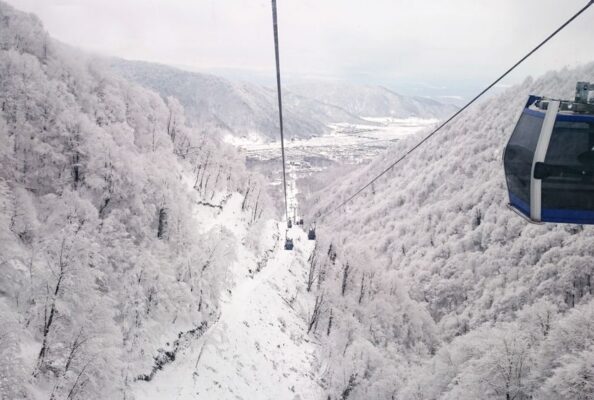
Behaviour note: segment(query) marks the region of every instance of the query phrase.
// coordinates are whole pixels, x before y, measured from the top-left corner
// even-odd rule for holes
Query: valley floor
[[[306,273],[308,269],[307,260],[315,245],[300,228],[294,228],[290,232],[295,241],[295,251],[284,251],[284,234],[278,241],[265,266],[251,277],[239,272],[244,271],[249,260],[238,260],[235,264],[237,284],[224,300],[220,318],[204,335],[179,352],[174,362],[158,372],[151,382],[137,382],[135,389],[136,400],[235,399],[263,400],[272,399],[281,400],[314,399],[323,397],[316,371],[316,347],[307,333],[306,319],[313,307],[311,296],[305,290]]]
[[[347,123],[330,124],[331,134],[298,139],[294,138],[285,142],[285,150],[288,170],[294,172],[298,178],[324,171],[336,163],[351,165],[369,161],[373,159],[383,152],[394,143],[410,135],[427,129],[435,125],[439,120],[412,118],[403,119],[383,118],[365,118],[370,121],[368,125],[355,125]],[[229,143],[244,150],[250,165],[265,174],[269,174],[271,169],[277,170],[270,179],[280,183],[280,142],[264,143],[256,137],[248,137],[240,138],[228,136],[224,139]]]

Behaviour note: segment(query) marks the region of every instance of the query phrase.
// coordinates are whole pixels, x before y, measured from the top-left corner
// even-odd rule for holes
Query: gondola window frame
[[[536,222],[541,222],[542,218],[542,179],[535,178],[534,174],[536,163],[544,163],[552,134],[560,107],[560,101],[554,100],[549,102],[545,115],[533,159],[530,180],[530,219]]]

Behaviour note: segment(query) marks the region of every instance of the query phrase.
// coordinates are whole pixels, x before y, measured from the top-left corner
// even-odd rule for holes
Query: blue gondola
[[[509,205],[520,214],[533,222],[541,222],[594,224],[594,95],[594,84],[578,81],[575,101],[554,100],[536,96],[530,96],[505,149],[504,156],[504,166],[509,196]]]
[[[316,240],[316,235],[315,228],[310,228],[308,232],[308,240]]]

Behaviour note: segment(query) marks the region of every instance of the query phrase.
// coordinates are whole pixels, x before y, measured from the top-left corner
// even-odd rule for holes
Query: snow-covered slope
[[[307,320],[313,306],[311,296],[305,291],[307,260],[313,249],[313,242],[307,240],[305,233],[298,228],[290,230],[296,242],[295,252],[282,249],[283,241],[270,240],[273,232],[279,240],[279,225],[269,225],[264,237],[270,238],[265,244],[270,249],[265,260],[257,260],[250,254],[241,255],[230,269],[230,275],[238,283],[223,300],[220,314],[215,324],[198,340],[191,342],[177,354],[175,363],[164,367],[151,382],[138,382],[134,389],[137,399],[150,400],[180,400],[203,399],[230,400],[267,400],[271,399],[288,400],[322,399],[323,391],[319,384],[317,346],[307,334]],[[237,218],[225,211],[220,217],[231,221]],[[226,210],[236,212],[241,208],[237,203]],[[251,276],[246,276],[246,265],[253,269]]]
[[[332,398],[353,399],[594,399],[594,303],[593,296],[594,254],[594,228],[571,225],[530,225],[508,209],[501,159],[502,151],[529,93],[571,99],[576,80],[594,81],[594,65],[551,73],[535,81],[530,80],[470,109],[343,209],[326,218],[318,218],[367,181],[420,139],[422,134],[399,142],[383,157],[351,175],[337,176],[333,184],[309,198],[310,219],[317,219],[320,242],[316,269],[326,301],[323,326],[332,326],[317,333],[325,348],[324,357],[328,365],[328,393]]]
[[[441,119],[449,116],[457,110],[456,106],[444,104],[428,98],[403,96],[381,86],[357,85],[345,83],[315,82],[289,86],[288,90],[293,93],[314,99],[322,103],[335,105],[355,115],[366,117],[382,117],[405,118],[414,117],[428,119]]]
[[[270,249],[270,203],[259,177],[249,174],[236,151],[186,124],[183,109],[175,99],[162,99],[159,95],[112,75],[99,61],[51,40],[35,16],[19,12],[0,0],[0,399],[130,399],[137,381],[152,381],[186,344],[199,339],[216,320],[221,310],[220,297],[236,284],[229,269],[241,269],[246,276],[255,266],[243,260],[262,260]]]

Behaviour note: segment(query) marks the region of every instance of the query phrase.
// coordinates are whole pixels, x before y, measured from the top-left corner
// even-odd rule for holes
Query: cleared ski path
[[[305,291],[306,274],[308,269],[307,259],[313,250],[314,244],[300,228],[294,228],[289,233],[295,240],[295,251],[283,250],[284,238],[280,239],[266,265],[252,278],[243,276],[223,303],[220,318],[203,336],[178,353],[176,360],[159,372],[151,382],[140,382],[136,384],[135,393],[137,400],[149,399],[172,400],[196,399],[223,400],[227,399],[240,400],[274,399],[279,400],[313,400],[322,398],[322,391],[318,384],[314,370],[315,358],[315,346],[307,332],[306,319],[313,307],[311,295]],[[241,265],[241,259],[236,264]]]

